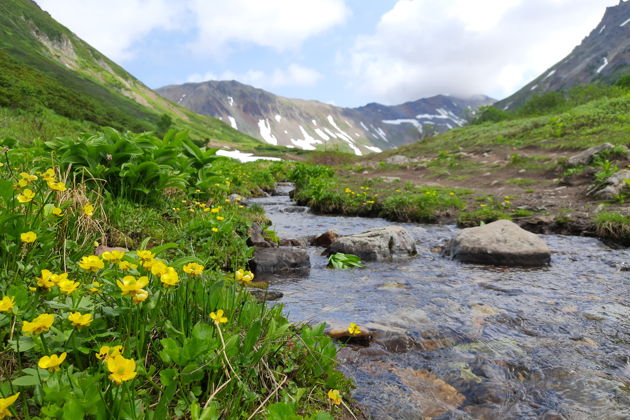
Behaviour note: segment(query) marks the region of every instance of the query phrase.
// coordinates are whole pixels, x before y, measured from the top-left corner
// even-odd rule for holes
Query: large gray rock
[[[387,158],[386,161],[387,164],[398,165],[402,165],[407,164],[412,162],[412,159],[402,155],[394,155]]]
[[[568,158],[567,162],[569,166],[587,165],[593,161],[595,155],[605,150],[609,150],[615,147],[609,143],[604,143],[597,146],[592,147],[577,154]]]
[[[521,228],[513,222],[506,220],[499,220],[483,226],[464,229],[453,239],[449,243],[445,252],[454,259],[463,262],[507,266],[543,266],[549,264],[551,255],[550,251],[545,242],[538,236]]]
[[[607,200],[611,199],[621,194],[626,189],[630,190],[630,170],[626,169],[619,171],[608,178],[602,188],[594,192],[593,196],[598,199]]]
[[[308,254],[303,248],[290,248],[281,247],[279,248],[256,248],[251,263],[252,268],[254,271],[255,275],[266,274],[298,274],[307,272],[310,268],[310,259]]]
[[[390,260],[405,257],[412,256],[417,253],[414,239],[405,229],[399,226],[390,226],[382,228],[372,229],[360,234],[352,235],[339,238],[330,245],[327,249],[328,253],[333,254],[337,252],[358,255],[363,261],[379,261]]]

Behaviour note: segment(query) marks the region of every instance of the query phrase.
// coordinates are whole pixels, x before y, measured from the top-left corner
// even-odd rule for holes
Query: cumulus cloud
[[[306,39],[345,21],[350,13],[343,0],[236,0],[224,1],[190,0],[189,7],[196,19],[197,39],[191,44],[194,50],[201,53],[214,54],[223,53],[225,49],[240,43],[249,43],[282,51],[298,48]]]
[[[279,87],[305,87],[312,86],[323,77],[322,74],[310,68],[293,63],[285,69],[278,68],[269,73],[256,70],[251,70],[241,73],[236,73],[227,71],[217,75],[211,72],[203,74],[192,74],[187,78],[186,82],[199,82],[211,80],[237,80],[243,83],[266,89],[271,89]]]
[[[174,29],[179,27],[178,21],[183,11],[174,1],[162,0],[36,0],[40,7],[50,12],[54,18],[69,28],[84,40],[104,54],[115,61],[123,61],[132,57],[134,43],[146,36],[154,29]]]
[[[397,103],[441,93],[464,95],[484,93],[500,98],[513,92],[568,54],[575,45],[596,26],[603,14],[603,6],[616,4],[616,0],[607,0],[602,3],[589,0],[446,0],[438,2],[426,0],[400,0],[380,20],[374,34],[358,37],[347,59],[341,59],[340,63],[347,67],[352,87],[386,103]]]

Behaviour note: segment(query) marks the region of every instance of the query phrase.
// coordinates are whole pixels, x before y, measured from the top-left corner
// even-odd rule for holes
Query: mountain
[[[98,126],[110,126],[118,129],[135,131],[156,130],[161,120],[172,120],[176,127],[190,130],[193,137],[204,139],[218,139],[222,142],[256,145],[256,140],[242,134],[216,119],[198,115],[163,98],[56,21],[32,0],[1,0],[0,5],[0,106],[36,114],[48,109],[71,120],[79,121]]]
[[[271,144],[311,150],[335,147],[360,155],[369,152],[376,152],[417,141],[425,136],[463,125],[468,115],[477,108],[495,101],[485,96],[463,99],[442,95],[394,106],[387,106],[373,103],[357,108],[343,108],[315,101],[285,98],[235,81],[207,81],[207,82],[165,86],[156,90],[160,94],[178,104],[200,114],[217,117],[228,123],[234,128]]]
[[[534,94],[567,89],[577,85],[595,82],[614,83],[623,74],[630,72],[630,1],[621,1],[617,6],[608,7],[601,22],[591,32],[569,55],[511,96],[498,102],[495,106],[505,109],[512,109],[525,102]]]

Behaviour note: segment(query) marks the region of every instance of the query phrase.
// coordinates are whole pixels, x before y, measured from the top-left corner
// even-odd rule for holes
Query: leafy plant
[[[333,268],[340,269],[359,268],[365,266],[361,261],[360,257],[350,254],[336,253],[332,254],[328,257],[328,266]]]

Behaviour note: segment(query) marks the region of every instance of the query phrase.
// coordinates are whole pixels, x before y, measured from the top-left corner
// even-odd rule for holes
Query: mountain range
[[[466,99],[440,95],[394,106],[389,106],[373,103],[357,108],[344,108],[316,101],[286,98],[234,81],[210,81],[167,86],[156,90],[162,96],[197,113],[218,118],[228,123],[234,128],[270,144],[309,150],[335,148],[359,155],[371,152],[377,152],[420,140],[424,137],[463,125],[479,106],[491,104],[494,99],[481,95]]]

